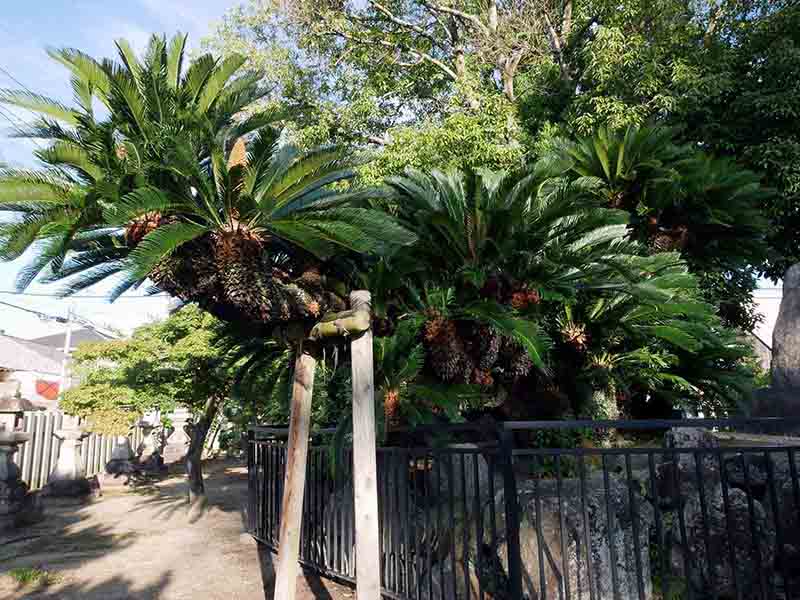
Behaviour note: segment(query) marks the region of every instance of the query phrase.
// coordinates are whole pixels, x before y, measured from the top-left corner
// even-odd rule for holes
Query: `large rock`
[[[449,502],[451,497],[461,511],[465,505],[468,513],[474,512],[474,499],[488,499],[490,487],[490,468],[486,457],[482,454],[479,445],[466,443],[447,446],[454,451],[437,454],[436,462],[432,463],[427,476],[430,482],[430,489],[436,497],[432,502]],[[499,465],[495,462],[491,469],[495,482],[495,490],[502,486],[502,472]]]
[[[720,480],[720,462],[715,450],[720,444],[710,431],[700,428],[673,428],[665,434],[665,447],[675,449],[707,449],[708,453],[681,452],[665,453],[662,460],[656,464],[656,492],[660,510],[674,510],[684,505],[688,499],[697,496],[701,487],[707,494]]]
[[[776,447],[768,452],[722,452],[721,470],[717,452],[696,454],[688,452],[668,458],[657,466],[657,489],[660,508],[664,511],[665,536],[661,543],[669,557],[672,576],[689,584],[695,597],[735,598],[737,589],[741,598],[761,598],[761,590],[786,590],[788,584],[800,588],[800,555],[796,541],[800,536],[800,509],[797,502],[788,451]],[[676,448],[717,448],[716,438],[711,434],[674,429],[667,437],[667,445]],[[794,473],[800,473],[800,452],[795,457]],[[777,598],[794,597],[788,594]]]
[[[520,534],[520,549],[523,574],[523,592],[529,598],[564,598],[569,586],[569,598],[578,599],[610,600],[616,598],[638,598],[640,584],[646,600],[653,598],[649,546],[650,530],[653,520],[653,510],[649,503],[636,491],[633,496],[637,504],[635,511],[631,510],[629,486],[625,479],[611,475],[607,491],[602,477],[593,476],[586,479],[583,494],[579,479],[566,479],[562,481],[560,500],[556,481],[544,479],[538,483],[526,482],[520,484],[518,495],[521,513]],[[504,534],[495,552],[506,574],[508,566],[507,545]],[[505,532],[503,490],[497,494],[495,512],[499,519],[499,531]],[[639,553],[637,558],[635,541],[638,541]],[[588,519],[584,519],[583,502]],[[546,595],[541,594],[543,581]],[[616,594],[614,576],[616,570]]]
[[[751,412],[751,417],[800,417],[800,390],[789,388],[763,388],[754,391]],[[796,425],[781,425],[776,433],[799,434],[800,426]]]
[[[745,492],[737,488],[729,488],[727,506],[724,500],[722,485],[717,485],[706,497],[704,508],[698,495],[690,498],[684,507],[683,516],[686,537],[683,541],[677,522],[670,532],[671,544],[671,566],[673,575],[687,580],[696,594],[715,594],[721,598],[735,598],[737,588],[744,598],[761,598],[762,577],[766,590],[773,589],[775,584],[772,575],[774,569],[776,544],[774,523],[764,506],[757,500],[748,497]]]
[[[777,390],[800,390],[800,263],[789,268],[784,275],[783,286],[783,293],[778,316],[773,332],[772,387]],[[800,394],[793,396],[793,404],[800,415]]]

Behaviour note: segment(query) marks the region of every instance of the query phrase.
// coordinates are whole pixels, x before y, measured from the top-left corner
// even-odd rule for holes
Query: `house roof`
[[[36,371],[56,375],[60,374],[63,355],[58,349],[32,341],[0,334],[0,368],[15,371]]]
[[[90,329],[81,328],[73,330],[70,342],[72,347],[75,347],[82,343],[104,341],[109,340],[114,338]],[[63,349],[65,341],[66,331],[61,333],[35,338],[30,341],[43,345],[59,349]]]

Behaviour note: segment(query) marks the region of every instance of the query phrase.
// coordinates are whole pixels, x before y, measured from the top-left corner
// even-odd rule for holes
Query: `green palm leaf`
[[[80,114],[57,101],[35,93],[26,90],[18,91],[4,89],[0,89],[0,103],[10,104],[39,114],[47,116],[70,125],[76,125]]]
[[[164,225],[147,234],[129,255],[126,260],[126,266],[132,277],[139,278],[144,278],[148,276],[156,265],[162,260],[168,257],[181,245],[198,237],[208,231],[207,227],[192,223],[179,222]]]
[[[183,65],[184,52],[188,35],[178,33],[171,38],[167,52],[167,81],[169,85],[173,90],[177,90],[180,83],[180,79]]]
[[[203,89],[199,96],[197,101],[198,107],[201,112],[207,111],[216,100],[228,81],[242,66],[246,60],[244,56],[234,54],[223,59],[209,75],[204,83]]]

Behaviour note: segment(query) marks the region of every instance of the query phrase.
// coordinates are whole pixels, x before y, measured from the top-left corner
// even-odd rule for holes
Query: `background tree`
[[[619,131],[653,121],[676,127],[676,142],[698,143],[714,157],[726,156],[764,178],[763,183],[780,191],[780,196],[761,196],[761,209],[772,221],[768,259],[732,249],[727,256],[740,266],[695,263],[692,267],[718,299],[725,299],[724,320],[750,329],[753,323],[752,291],[760,273],[777,278],[788,263],[780,257],[791,256],[797,201],[793,176],[795,94],[783,93],[781,82],[793,82],[797,9],[792,3],[743,0],[659,0],[655,2],[580,0],[569,2],[427,2],[342,4],[294,3],[289,11],[274,3],[254,2],[230,13],[212,44],[223,52],[246,49],[255,62],[275,57],[278,39],[289,43],[293,73],[323,71],[325,76],[316,89],[328,108],[308,114],[374,114],[372,98],[399,110],[392,118],[373,120],[370,128],[345,116],[331,129],[328,117],[291,123],[298,137],[341,139],[356,143],[377,142],[381,150],[363,173],[369,183],[401,172],[404,167],[469,169],[481,166],[511,170],[546,153],[553,136],[588,136],[604,125]],[[429,51],[453,71],[457,58],[441,25],[452,22],[463,32],[464,78],[454,78],[426,59],[409,60],[407,55]],[[499,61],[511,49],[523,53],[514,73],[514,100],[504,93]],[[488,46],[481,40],[496,8],[497,37]],[[383,42],[396,43],[394,53],[380,51]],[[713,168],[697,179],[713,177]],[[506,19],[517,11],[524,18]]]
[[[235,366],[226,356],[230,346],[225,342],[225,333],[221,323],[196,307],[186,306],[162,322],[144,326],[136,330],[131,339],[85,344],[75,352],[76,371],[81,377],[81,384],[68,390],[61,403],[62,410],[87,418],[95,429],[108,432],[110,426],[115,434],[124,434],[132,424],[146,412],[158,410],[165,416],[179,405],[189,408],[194,416],[189,433],[191,441],[187,457],[187,473],[189,477],[190,500],[194,502],[204,494],[201,463],[201,455],[208,432],[221,406],[229,399]]]
[[[700,142],[717,154],[732,157],[749,168],[764,175],[764,182],[780,192],[763,206],[770,221],[768,236],[771,252],[764,273],[774,280],[780,278],[788,267],[800,260],[800,247],[796,233],[800,226],[800,93],[800,8],[796,4],[775,2],[766,14],[735,27],[730,23],[726,35],[733,41],[722,46],[718,41],[715,51],[719,57],[713,84],[693,90],[687,98],[686,108],[680,118],[686,124],[685,135],[688,139]]]

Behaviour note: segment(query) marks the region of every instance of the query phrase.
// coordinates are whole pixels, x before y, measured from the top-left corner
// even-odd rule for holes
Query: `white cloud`
[[[46,53],[46,48],[49,44],[33,37],[27,38],[17,37],[0,39],[0,56],[4,57],[3,66],[15,79],[11,79],[6,73],[0,73],[0,87],[18,89],[24,86],[32,90],[64,101],[71,100],[72,93],[67,70],[49,57]]]
[[[226,10],[237,3],[233,0],[172,0],[168,2],[161,0],[140,0],[140,2],[147,11],[160,22],[163,33],[171,34],[178,31],[189,33],[189,44],[193,47],[197,47],[202,37],[207,34],[213,22],[220,19]]]
[[[143,51],[146,47],[152,32],[149,31],[135,23],[117,18],[111,18],[99,23],[86,38],[91,40],[92,46],[86,49],[88,53],[98,57],[117,57],[117,52],[115,41],[121,38],[127,40],[137,52]]]

